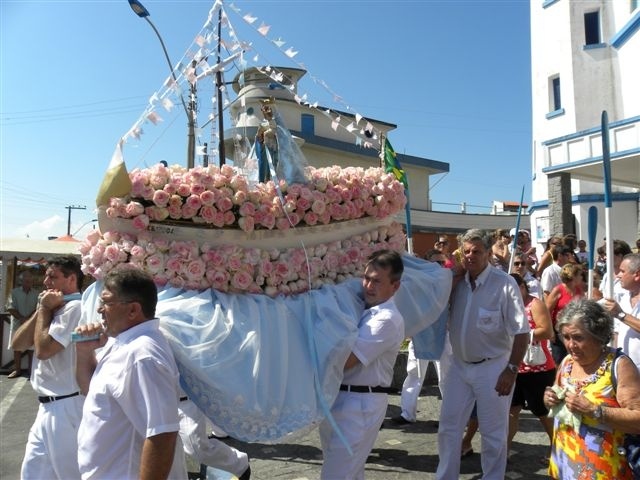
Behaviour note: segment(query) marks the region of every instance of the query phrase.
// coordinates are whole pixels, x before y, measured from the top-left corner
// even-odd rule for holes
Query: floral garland
[[[307,184],[288,184],[282,179],[279,184],[280,196],[273,181],[250,186],[246,178],[229,165],[188,168],[176,165],[168,167],[159,164],[147,169],[136,169],[129,173],[132,183],[131,194],[125,198],[112,198],[105,212],[109,217],[132,219],[136,230],[144,231],[151,222],[186,221],[213,228],[239,228],[249,233],[257,229],[284,230],[297,226],[310,226],[366,217],[385,218],[402,210],[406,202],[403,184],[381,168],[333,167],[320,168],[306,167]]]
[[[91,232],[80,247],[83,272],[99,279],[118,264],[129,263],[145,270],[151,274],[158,285],[200,290],[210,288],[225,292],[266,294],[270,296],[294,294],[318,288],[325,284],[336,284],[361,275],[367,258],[372,252],[386,248],[403,252],[405,239],[401,224],[393,222],[388,226],[382,226],[369,232],[346,239],[304,248],[275,249],[267,250],[229,245],[214,247],[206,243],[200,244],[194,241],[173,241],[155,238],[149,232],[142,232],[138,236],[115,232],[107,232],[103,234],[96,230]]]

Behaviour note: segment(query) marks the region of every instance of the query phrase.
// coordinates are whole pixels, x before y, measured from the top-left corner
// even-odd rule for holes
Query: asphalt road
[[[427,386],[419,402],[418,422],[401,427],[395,425],[388,419],[399,414],[399,395],[390,395],[390,403],[385,422],[366,466],[366,480],[432,479],[438,464],[437,446],[437,420],[440,403],[435,386]],[[275,444],[248,444],[232,440],[226,440],[232,445],[247,452],[251,456],[252,480],[317,480],[319,476],[322,459],[317,429],[304,436]],[[29,428],[34,420],[38,405],[37,399],[26,377],[10,380],[3,374],[0,379],[0,477],[4,480],[18,480]],[[548,451],[546,438],[537,419],[526,413],[521,416],[520,431],[515,437],[505,478],[533,480],[547,478],[546,469],[541,460]],[[462,461],[460,479],[481,479],[480,454],[476,453]],[[480,452],[480,435],[477,434],[473,444],[475,452]],[[230,477],[220,476],[216,480]]]

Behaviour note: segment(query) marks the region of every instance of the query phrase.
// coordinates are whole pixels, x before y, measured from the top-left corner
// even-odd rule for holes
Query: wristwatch
[[[620,320],[624,320],[627,314],[623,311],[621,311],[615,316]]]
[[[513,363],[508,363],[507,366],[507,368],[511,373],[516,374],[517,374],[519,369],[518,365],[512,364]]]
[[[602,405],[598,405],[592,414],[593,418],[598,419],[598,420],[602,419],[603,414],[603,410]]]

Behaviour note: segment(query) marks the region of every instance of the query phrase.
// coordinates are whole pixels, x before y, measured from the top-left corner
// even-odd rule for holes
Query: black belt
[[[68,395],[58,396],[39,396],[38,398],[39,402],[44,404],[68,398],[74,397],[79,395],[79,392],[76,392]]]
[[[188,396],[182,396],[184,397],[180,397],[179,400],[181,402],[186,401],[188,400]]]
[[[391,387],[373,386],[344,385],[343,384],[339,386],[341,391],[346,391],[358,393],[391,393],[395,394],[399,391],[395,388]]]
[[[465,363],[472,364],[480,364],[486,361],[492,360],[492,358],[485,358],[478,361],[468,361],[470,362],[465,361]]]

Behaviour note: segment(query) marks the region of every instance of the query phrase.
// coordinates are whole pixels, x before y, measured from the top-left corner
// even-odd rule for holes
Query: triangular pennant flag
[[[298,54],[298,51],[294,51],[292,47],[290,47],[284,52],[289,58],[293,58],[294,56]]]
[[[253,24],[257,19],[258,18],[250,15],[252,14],[246,14],[243,18],[244,21],[250,24]]]
[[[280,37],[278,39],[273,41],[274,44],[280,48],[287,42],[283,41]]]
[[[261,35],[266,36],[268,33],[271,27],[270,26],[263,23],[262,23],[260,27],[257,30]]]
[[[149,113],[146,118],[150,121],[155,125],[156,125],[160,122],[162,122],[162,118],[154,111],[153,111]]]

